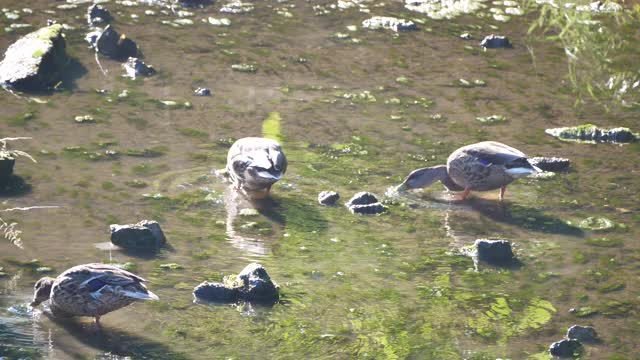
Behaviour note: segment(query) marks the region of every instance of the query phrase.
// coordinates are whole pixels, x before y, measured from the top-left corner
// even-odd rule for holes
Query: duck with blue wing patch
[[[158,300],[158,296],[146,288],[144,279],[134,274],[111,265],[94,263],[75,266],[65,271],[56,278],[45,277],[36,282],[34,289],[34,296],[31,306],[36,307],[41,303],[48,300],[51,313],[57,317],[86,316],[95,318],[95,322],[99,325],[99,320],[102,315],[126,306],[138,300]]]
[[[507,145],[493,141],[487,141],[464,146],[454,151],[447,159],[447,165],[441,165],[418,169],[411,172],[400,186],[399,190],[419,188],[428,186],[439,179],[448,190],[455,191],[464,191],[460,200],[465,200],[471,191],[484,191],[500,189],[499,200],[503,201],[506,186],[515,180],[542,171],[530,163],[526,155],[520,151]]]

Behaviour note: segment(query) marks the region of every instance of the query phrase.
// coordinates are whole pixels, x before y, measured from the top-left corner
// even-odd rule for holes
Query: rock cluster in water
[[[387,207],[381,204],[377,197],[373,194],[369,192],[359,192],[354,195],[345,205],[353,214],[367,214],[369,215],[382,213],[386,211]]]
[[[389,29],[397,32],[404,31],[409,31],[418,29],[415,23],[408,20],[391,17],[374,16],[374,17],[364,20],[362,24],[362,27],[375,30],[380,29]]]
[[[124,225],[112,224],[110,225],[111,237],[111,242],[115,245],[128,249],[156,249],[165,244],[166,242],[166,238],[157,221],[147,220],[143,220],[135,224],[130,224]]]
[[[484,48],[512,48],[513,46],[510,41],[506,36],[500,36],[492,34],[487,36],[481,41],[480,45]]]
[[[68,62],[65,50],[66,46],[61,24],[53,24],[26,35],[19,39],[8,48],[0,65],[0,85],[6,86],[25,91],[45,90],[56,84],[61,79],[61,74]]]
[[[474,244],[477,254],[478,259],[494,264],[507,264],[513,262],[515,258],[514,254],[512,250],[511,243],[507,240],[499,240],[477,239]]]
[[[544,171],[554,172],[558,172],[565,171],[569,168],[570,164],[570,160],[566,158],[550,157],[535,157],[527,159],[531,164],[539,168]]]
[[[124,76],[130,78],[135,79],[140,76],[150,76],[156,73],[155,69],[150,65],[145,64],[140,58],[130,57],[126,62],[122,64],[125,71],[126,72]]]
[[[138,46],[134,41],[128,38],[124,34],[120,34],[114,29],[112,25],[108,25],[102,30],[98,29],[89,33],[85,36],[86,40],[94,50],[101,54],[116,60],[123,61],[129,58],[138,56]]]
[[[323,191],[318,194],[318,200],[319,204],[324,205],[330,206],[335,204],[339,198],[340,197],[338,193],[334,191]]]
[[[638,140],[638,135],[631,132],[629,128],[622,127],[609,129],[602,129],[592,124],[585,124],[578,126],[546,129],[545,133],[549,134],[562,140],[582,142],[587,142],[596,143],[601,142],[624,143],[630,143]]]
[[[275,303],[279,298],[279,286],[273,282],[267,272],[261,264],[253,263],[247,266],[236,276],[226,276],[222,283],[212,282],[204,282],[195,287],[193,293],[196,300],[227,303],[230,302],[245,301],[261,303]]]

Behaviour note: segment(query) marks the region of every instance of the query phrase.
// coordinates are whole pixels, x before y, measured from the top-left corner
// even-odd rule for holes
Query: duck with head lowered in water
[[[137,300],[158,300],[158,296],[149,290],[142,284],[146,280],[129,272],[107,264],[92,263],[73,267],[65,271],[56,278],[44,277],[37,281],[34,287],[34,297],[31,306],[36,307],[41,303],[48,300],[51,313],[56,317],[86,316],[95,318],[95,323],[99,324],[100,316],[126,306]]]
[[[265,138],[253,137],[248,137],[237,140],[228,151],[226,169],[229,177],[235,188],[251,198],[262,198],[268,195],[271,187],[274,183],[281,179],[287,168],[287,160],[281,146],[277,141]]]
[[[454,151],[447,159],[447,164],[418,169],[411,172],[399,187],[399,190],[427,187],[439,179],[448,190],[455,191],[463,191],[461,200],[465,200],[471,191],[484,191],[500,189],[499,200],[503,201],[506,186],[515,180],[542,171],[530,163],[526,155],[520,151],[507,145],[493,141],[486,141],[464,146]]]

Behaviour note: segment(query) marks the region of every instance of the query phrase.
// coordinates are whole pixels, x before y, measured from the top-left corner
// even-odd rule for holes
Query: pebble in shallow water
[[[381,204],[377,197],[373,194],[369,192],[359,192],[354,195],[345,205],[353,214],[369,214],[367,215],[379,214],[386,211],[387,207]]]
[[[376,30],[379,29],[389,29],[397,32],[404,31],[409,31],[418,29],[414,22],[403,19],[400,19],[392,17],[388,17],[374,16],[374,17],[364,20],[362,24],[364,28]]]
[[[202,88],[200,87],[195,90],[194,91],[194,95],[199,96],[210,96],[211,94],[211,92],[209,88]]]
[[[480,46],[486,49],[489,48],[493,49],[494,48],[512,48],[513,46],[510,41],[506,36],[500,36],[492,34],[487,36],[481,41]]]
[[[337,192],[333,191],[321,191],[318,196],[318,200],[319,204],[324,205],[334,205],[339,198],[339,194]]]
[[[590,326],[573,325],[568,329],[566,337],[569,339],[573,339],[577,340],[581,342],[594,342],[598,339],[598,335],[594,328]]]

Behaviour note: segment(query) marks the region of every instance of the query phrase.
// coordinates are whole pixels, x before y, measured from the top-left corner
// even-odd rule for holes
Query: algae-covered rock
[[[166,244],[166,238],[157,221],[143,220],[135,224],[122,225],[114,224],[110,225],[111,237],[111,242],[115,245],[129,249],[154,249]]]
[[[615,228],[615,223],[609,219],[602,217],[588,217],[580,222],[578,225],[580,228],[593,231],[606,231]]]
[[[569,127],[565,127],[546,129],[545,133],[566,141],[584,142],[593,143],[605,142],[618,143],[630,143],[638,140],[638,134],[633,133],[629,128],[622,127],[607,129],[602,129],[592,124],[585,124],[579,126]]]
[[[539,168],[544,171],[554,172],[565,171],[569,168],[570,164],[570,160],[566,158],[552,157],[535,157],[528,159],[531,164]]]
[[[275,303],[279,298],[279,286],[273,282],[267,272],[262,265],[255,263],[247,265],[236,277],[230,276],[225,277],[222,283],[210,282],[203,282],[194,288],[193,294],[196,300],[215,302],[235,302],[242,300],[259,303]]]
[[[362,27],[375,30],[380,29],[388,29],[392,30],[396,32],[405,31],[417,30],[418,29],[415,23],[411,21],[392,17],[374,16],[374,17],[364,20],[362,24]]]
[[[65,50],[66,45],[63,33],[63,27],[59,24],[53,24],[26,35],[19,39],[8,48],[0,65],[0,84],[25,91],[45,90],[56,84],[60,79],[68,60]]]

